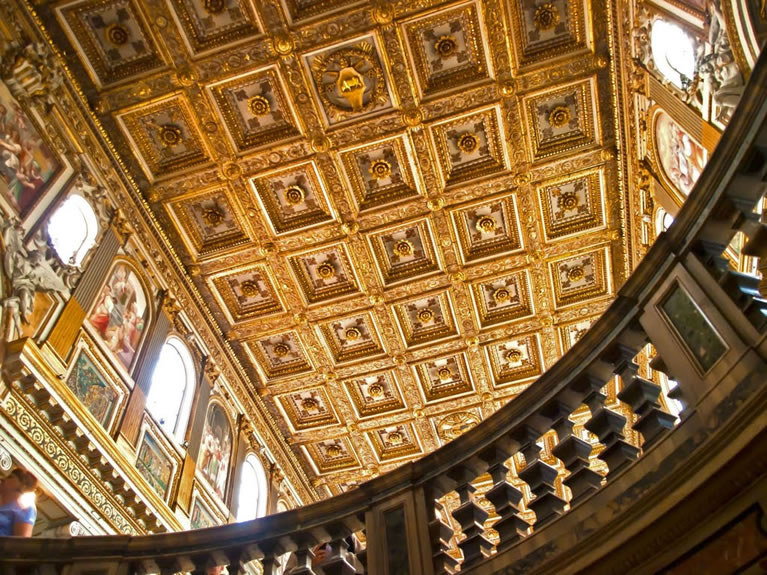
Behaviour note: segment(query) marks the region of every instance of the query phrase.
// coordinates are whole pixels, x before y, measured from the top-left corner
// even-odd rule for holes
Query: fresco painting
[[[23,111],[4,83],[0,82],[0,190],[4,198],[19,214],[22,219],[27,215],[47,189],[49,184],[61,167],[50,149],[45,143],[29,118]]]
[[[145,294],[135,273],[126,264],[120,263],[115,266],[109,279],[104,286],[88,319],[106,345],[126,368],[130,368],[134,360],[145,324],[147,307]]]
[[[145,431],[139,448],[136,464],[137,469],[157,494],[164,498],[167,493],[173,469],[172,463],[164,453],[153,436]]]
[[[198,529],[212,527],[218,525],[212,514],[204,504],[200,501],[199,497],[195,497],[192,507],[190,519],[190,529]]]
[[[198,460],[198,464],[204,476],[213,487],[217,495],[223,499],[225,491],[232,446],[231,429],[229,421],[222,407],[214,403],[209,407],[202,436],[200,456]]]
[[[659,161],[666,176],[673,186],[685,196],[689,194],[700,175],[708,159],[707,151],[675,122],[667,113],[660,111],[657,115],[655,121],[655,144]]]
[[[67,380],[67,385],[103,428],[108,429],[118,402],[119,396],[111,384],[102,375],[86,353],[81,352],[76,361],[74,367]]]

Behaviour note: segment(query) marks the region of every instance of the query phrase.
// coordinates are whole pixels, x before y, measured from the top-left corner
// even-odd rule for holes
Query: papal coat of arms
[[[382,67],[375,49],[369,41],[362,41],[354,45],[340,48],[316,56],[311,63],[312,76],[330,124],[335,123],[361,114],[365,114],[390,105],[390,100]]]

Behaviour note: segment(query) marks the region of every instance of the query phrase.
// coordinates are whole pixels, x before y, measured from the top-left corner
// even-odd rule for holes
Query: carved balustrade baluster
[[[555,482],[559,472],[553,467],[540,460],[541,447],[537,444],[537,440],[541,437],[542,433],[528,425],[524,425],[517,435],[519,441],[522,446],[520,450],[525,458],[526,464],[525,468],[518,473],[519,477],[528,484],[535,498],[527,506],[536,513],[534,528],[539,528],[561,515],[566,504],[567,503],[556,494]]]
[[[472,483],[481,473],[479,464],[465,463],[455,467],[448,472],[448,476],[457,482],[455,490],[458,494],[460,499],[460,504],[451,514],[457,520],[465,537],[458,545],[462,552],[464,559],[462,565],[462,570],[477,563],[489,555],[494,545],[484,536],[484,523],[489,515],[474,499],[473,493],[477,490]]]
[[[312,568],[312,561],[314,558],[313,548],[319,543],[318,539],[310,533],[300,533],[291,537],[297,546],[294,555],[296,559],[296,564],[289,573],[289,575],[316,575],[316,573]]]
[[[630,406],[633,412],[640,416],[631,428],[640,433],[644,440],[641,448],[646,449],[655,443],[662,436],[663,432],[673,428],[676,417],[662,410],[658,399],[662,391],[661,387],[653,382],[643,378],[637,374],[639,366],[634,362],[635,352],[631,348],[620,347],[618,351],[619,355],[615,365],[615,372],[620,376],[623,388],[618,395],[619,399]]]
[[[349,556],[354,556],[349,550],[349,545],[346,539],[352,535],[352,529],[343,524],[333,524],[326,527],[327,533],[331,536],[331,540],[328,544],[329,550],[321,565],[323,572],[327,575],[354,575],[356,568],[349,560]]]
[[[499,442],[479,455],[489,466],[488,471],[493,480],[493,486],[485,494],[485,498],[491,502],[500,518],[492,525],[499,535],[499,542],[496,547],[497,552],[501,552],[526,535],[530,525],[520,517],[518,505],[522,497],[522,493],[507,481],[509,468],[505,463],[510,459],[512,450],[510,445],[503,445]]]
[[[676,380],[671,373],[669,369],[656,349],[656,354],[648,364],[651,369],[665,375],[669,383],[674,382],[676,386],[669,388],[665,396],[671,400],[677,401],[681,404],[680,417],[684,416],[685,412],[687,409],[688,405],[681,386],[676,383]]]
[[[574,409],[560,401],[556,401],[547,408],[546,413],[552,420],[552,427],[558,436],[558,442],[552,451],[553,455],[562,461],[569,473],[563,482],[571,491],[570,508],[600,488],[603,476],[589,467],[589,460],[592,450],[591,444],[573,434],[574,423],[569,418]]]
[[[282,567],[283,563],[280,557],[289,551],[277,541],[266,541],[264,542],[259,542],[257,546],[262,555],[261,560],[263,575],[287,575],[282,573]]]
[[[584,403],[588,406],[592,417],[585,423],[585,428],[596,435],[605,448],[598,456],[602,460],[607,464],[609,471],[607,475],[608,481],[639,456],[639,450],[624,440],[623,430],[626,423],[625,417],[605,407],[604,404],[606,397],[601,391],[606,382],[612,375],[611,369],[608,376],[600,377],[588,373],[574,386],[585,393]]]
[[[429,535],[431,544],[433,569],[435,575],[450,575],[456,572],[458,561],[450,555],[448,551],[453,532],[451,526],[442,520],[445,509],[437,498],[444,494],[443,490],[438,490],[433,486],[427,485],[424,490],[426,501],[426,507]]]

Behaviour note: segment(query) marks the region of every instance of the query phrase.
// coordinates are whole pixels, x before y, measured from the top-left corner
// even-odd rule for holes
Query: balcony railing
[[[753,257],[765,256],[767,231],[756,211],[765,193],[767,169],[767,56],[763,55],[754,69],[747,90],[720,143],[672,227],[657,240],[604,315],[556,364],[518,397],[470,431],[436,451],[342,495],[303,508],[247,522],[194,531],[140,536],[79,537],[64,539],[0,539],[2,573],[208,573],[226,565],[230,574],[253,569],[271,575],[281,574],[280,557],[292,552],[296,564],[291,573],[312,574],[312,548],[325,541],[329,550],[320,570],[327,574],[354,574],[349,535],[359,533],[366,545],[356,545],[357,559],[370,574],[409,574],[482,573],[576,572],[596,564],[609,553],[615,566],[622,561],[643,573],[656,571],[669,538],[657,537],[658,554],[642,555],[637,542],[685,502],[705,501],[680,515],[676,529],[730,503],[767,472],[753,462],[748,481],[732,479],[745,455],[765,461],[767,342],[767,302],[760,296],[758,279],[732,272],[722,254],[737,231],[749,238],[744,250]],[[660,385],[639,376],[635,357],[651,343],[656,353],[651,366],[679,382],[671,395],[685,406],[679,419],[662,408]],[[625,440],[626,418],[607,407],[602,389],[617,375],[620,379],[619,398],[636,416],[631,428],[642,436],[641,450]],[[508,481],[508,461],[520,452],[526,464],[518,476],[529,486],[535,520],[532,526],[519,515],[520,491]],[[554,485],[559,472],[541,459],[539,439],[553,430],[557,441],[553,453],[567,469],[568,500],[559,497]],[[487,473],[494,483],[485,496],[496,512],[497,543],[490,543],[484,527],[488,512],[474,500],[474,480]],[[599,439],[598,455],[609,471],[603,475],[589,461],[596,446],[573,433],[572,413],[585,408],[591,416],[585,427]],[[460,528],[457,539],[461,559],[448,548],[454,533],[445,521],[438,499],[454,491],[461,501],[452,514]],[[719,478],[718,489],[705,491],[712,478]]]

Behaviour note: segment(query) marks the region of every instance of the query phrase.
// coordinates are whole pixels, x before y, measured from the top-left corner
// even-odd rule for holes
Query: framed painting
[[[170,491],[176,470],[179,464],[178,460],[171,453],[171,449],[163,443],[155,426],[145,417],[137,453],[136,468],[154,492],[162,498],[166,499]]]
[[[37,206],[41,206],[41,199],[72,173],[71,167],[54,153],[42,130],[38,126],[42,124],[34,114],[24,110],[12,95],[5,83],[0,80],[0,198],[5,205],[22,220],[26,221]]]
[[[205,502],[199,491],[195,489],[190,515],[190,529],[198,529],[216,526],[221,524],[222,520],[212,511],[208,503]]]
[[[123,406],[126,395],[126,391],[111,378],[105,374],[103,369],[86,348],[86,344],[81,344],[79,352],[73,362],[69,374],[66,379],[66,385],[95,420],[109,433]]]
[[[132,267],[127,262],[118,260],[102,288],[88,317],[88,321],[99,338],[125,369],[130,370],[142,342],[145,325],[148,319],[148,302],[145,288]]]
[[[211,402],[207,412],[201,442],[200,456],[198,460],[198,466],[203,476],[211,486],[218,497],[223,499],[225,492],[231,457],[232,445],[232,431],[229,418],[224,408],[216,402]]]

